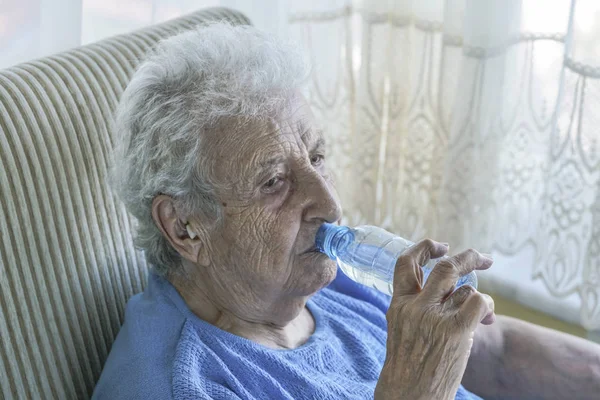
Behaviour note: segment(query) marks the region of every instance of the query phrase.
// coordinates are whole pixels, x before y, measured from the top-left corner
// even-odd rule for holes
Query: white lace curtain
[[[221,6],[240,10],[252,20],[255,26],[273,33],[286,35],[288,0],[260,0],[260,7],[254,0],[0,0],[0,69],[17,63],[40,57],[99,40],[106,37],[131,31],[138,28],[170,19],[206,7]]]
[[[376,224],[416,240],[426,236],[449,242],[455,251],[470,247],[493,253],[497,262],[492,270],[480,275],[483,286],[591,330],[600,330],[600,139],[598,128],[600,121],[600,4],[593,0],[403,0],[370,0],[361,1],[304,2],[293,8],[290,21],[293,34],[305,45],[316,65],[308,95],[327,131],[340,194],[344,204],[346,222],[353,224]]]

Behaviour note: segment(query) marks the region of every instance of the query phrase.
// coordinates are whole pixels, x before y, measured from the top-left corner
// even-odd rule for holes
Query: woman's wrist
[[[375,389],[374,400],[396,400],[400,399],[423,400],[429,400],[433,399],[440,400],[454,400],[457,388],[448,387],[447,382],[433,382],[432,377],[420,376],[415,374],[415,370],[398,373],[403,369],[401,365],[397,367],[391,364],[386,362],[382,370],[377,384]]]

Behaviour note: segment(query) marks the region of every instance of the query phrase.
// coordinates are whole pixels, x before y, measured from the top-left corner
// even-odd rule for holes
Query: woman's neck
[[[278,349],[294,349],[305,343],[315,331],[315,322],[314,318],[306,306],[306,298],[293,301],[276,301],[272,308],[267,305],[254,306],[248,303],[248,313],[243,310],[233,311],[218,305],[205,286],[196,282],[207,282],[201,279],[190,279],[190,277],[170,276],[169,280],[180,294],[192,312],[201,319],[225,331],[242,337],[269,348]],[[287,304],[295,310],[287,310],[276,314],[295,315],[292,319],[286,320],[277,319],[278,323],[273,323],[273,310],[281,309],[281,304]],[[257,315],[258,308],[267,315]],[[245,315],[255,315],[252,319],[248,319]]]
[[[220,318],[214,325],[233,334],[243,337],[266,347],[277,349],[294,349],[306,343],[315,330],[315,322],[313,317],[309,310],[305,306],[300,312],[297,317],[284,326],[279,326],[261,323],[245,321],[230,314],[222,313]]]

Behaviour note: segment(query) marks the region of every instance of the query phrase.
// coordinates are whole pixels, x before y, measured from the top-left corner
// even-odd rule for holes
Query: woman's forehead
[[[305,153],[322,144],[323,140],[322,131],[315,126],[313,117],[304,113],[295,113],[289,117],[264,121],[251,121],[221,131],[219,137],[212,146],[210,153],[214,157],[213,164],[213,169],[218,178],[230,179],[232,175],[247,178],[262,168],[266,168],[279,162],[294,153]]]

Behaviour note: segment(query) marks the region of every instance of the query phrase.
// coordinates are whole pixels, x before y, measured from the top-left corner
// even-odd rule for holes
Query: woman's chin
[[[328,285],[335,279],[337,271],[337,266],[336,262],[332,260],[324,254],[319,252],[312,252],[304,255],[301,261],[297,267],[302,276],[299,278],[304,284],[300,286],[305,295],[311,295]]]

